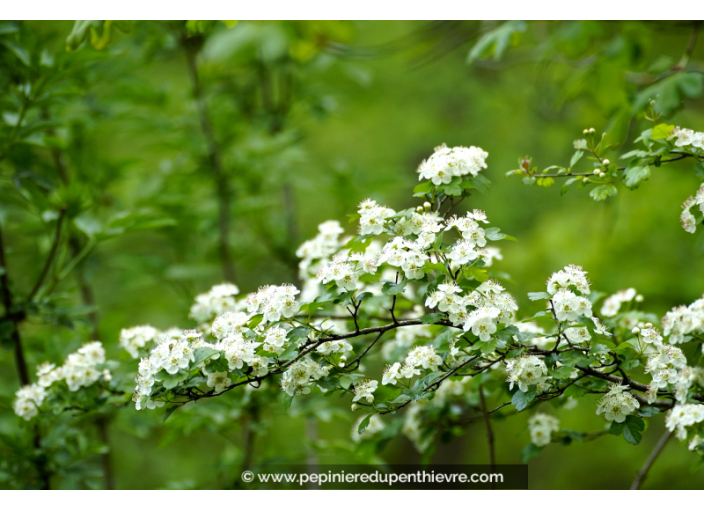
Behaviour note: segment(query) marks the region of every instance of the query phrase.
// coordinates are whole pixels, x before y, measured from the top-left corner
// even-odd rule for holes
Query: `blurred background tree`
[[[9,285],[24,308],[3,309],[7,349],[0,359],[2,386],[0,483],[12,486],[42,485],[36,476],[39,461],[47,460],[52,487],[236,487],[241,466],[277,461],[366,462],[412,463],[422,459],[402,434],[373,445],[350,446],[351,415],[342,401],[332,412],[316,398],[298,399],[287,413],[256,392],[231,394],[177,413],[162,426],[161,414],[100,409],[79,418],[63,417],[47,424],[38,449],[33,430],[20,428],[10,406],[19,382],[12,332],[21,331],[29,374],[44,359],[57,362],[90,338],[103,340],[110,357],[120,359],[126,389],[137,367],[116,343],[120,328],[148,322],[164,330],[186,315],[195,295],[222,281],[234,281],[244,293],[268,283],[297,282],[296,247],[314,235],[321,219],[343,219],[367,195],[398,209],[409,206],[418,163],[438,144],[480,146],[489,152],[490,195],[477,195],[467,207],[486,209],[495,224],[521,241],[505,248],[498,270],[512,275],[506,284],[526,314],[537,309],[525,292],[542,287],[545,276],[571,262],[588,268],[595,287],[609,292],[635,285],[656,313],[698,298],[704,288],[701,241],[679,229],[679,204],[697,188],[697,180],[686,164],[660,169],[635,193],[626,192],[599,204],[580,191],[560,197],[559,186],[540,191],[500,177],[527,154],[542,167],[571,158],[573,140],[588,126],[605,133],[614,150],[628,150],[650,99],[666,121],[704,131],[700,22],[119,22],[14,22],[0,26],[0,80],[3,121],[0,151],[0,215]],[[580,444],[550,448],[531,462],[531,488],[626,488],[661,433],[648,429],[641,449],[608,435],[599,449]],[[452,424],[438,438],[433,463],[485,463],[488,457],[481,421],[463,426]],[[674,442],[665,451],[646,482],[653,487],[681,488],[701,486],[703,471],[689,473],[692,455]],[[42,303],[31,292],[49,254],[63,206],[67,211],[61,238],[65,260],[82,257]],[[496,422],[498,461],[517,464],[528,438],[523,419]],[[597,430],[604,424],[584,402],[576,409],[558,413],[568,428]],[[59,88],[45,101],[37,101],[26,122],[21,107],[46,82]],[[18,443],[35,452],[36,465],[20,466],[11,454]],[[62,266],[53,264],[51,274],[63,274]]]

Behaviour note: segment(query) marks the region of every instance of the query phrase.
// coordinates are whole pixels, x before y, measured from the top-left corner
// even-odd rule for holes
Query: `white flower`
[[[591,335],[586,327],[570,327],[564,330],[565,335],[570,342],[577,344],[583,343],[588,341],[591,339]]]
[[[355,395],[353,398],[353,403],[361,399],[365,399],[369,403],[373,402],[374,398],[373,393],[378,387],[378,381],[369,379],[367,379],[355,385],[354,390]]]
[[[228,311],[236,309],[236,305],[235,296],[239,294],[239,290],[236,285],[228,283],[213,286],[208,292],[201,294],[196,297],[195,303],[190,310],[190,317],[200,324],[209,322],[217,316],[222,314]]]
[[[549,294],[554,295],[561,289],[569,289],[570,286],[574,286],[582,295],[588,295],[590,292],[589,282],[587,278],[587,274],[580,266],[570,265],[555,273],[550,277],[547,283],[547,290]]]
[[[382,381],[382,385],[392,384],[392,385],[396,383],[396,380],[400,375],[401,364],[398,362],[396,362],[391,365],[388,365],[384,371]]]
[[[159,333],[158,330],[148,325],[144,325],[126,329],[122,329],[120,333],[119,340],[120,345],[134,358],[138,358],[140,354],[140,349],[144,348],[149,342],[155,341]]]
[[[507,381],[511,390],[515,383],[521,391],[525,392],[529,391],[530,386],[546,384],[548,378],[547,373],[547,368],[544,362],[536,356],[525,356],[508,360],[506,366],[509,376]]]
[[[395,210],[377,204],[374,200],[366,199],[359,205],[360,223],[360,229],[359,231],[361,235],[378,235],[382,233],[385,225],[386,219],[395,214]]]
[[[605,299],[601,309],[601,315],[608,317],[613,317],[618,313],[622,303],[626,303],[631,301],[636,297],[637,293],[636,289],[632,288],[619,291]]]
[[[552,432],[559,432],[559,420],[552,416],[541,413],[537,413],[529,418],[529,426],[532,443],[538,446],[544,446],[550,443]]]
[[[422,162],[418,169],[419,176],[419,180],[426,179],[432,180],[435,185],[446,184],[450,182],[454,176],[459,176],[470,175],[475,178],[482,169],[487,168],[485,161],[489,154],[478,147],[459,147],[449,148],[444,144],[435,148],[435,153],[426,160]]]
[[[483,307],[470,313],[464,325],[464,330],[467,331],[471,329],[472,333],[479,337],[480,341],[487,342],[491,340],[491,335],[497,331],[496,320],[500,313],[500,309],[493,307]]]
[[[609,421],[614,421],[618,423],[624,422],[626,417],[640,407],[639,403],[631,393],[624,391],[628,388],[622,385],[612,384],[608,392],[600,400],[597,405],[597,415],[602,414]]]
[[[687,428],[693,425],[704,421],[704,405],[700,404],[677,404],[670,412],[667,416],[665,422],[667,429],[674,433],[678,439],[683,440],[687,438]]]
[[[585,298],[576,295],[571,291],[561,287],[554,295],[552,299],[554,310],[558,321],[575,321],[581,316],[592,317],[591,303]]]
[[[220,393],[224,391],[231,383],[230,379],[227,372],[214,372],[207,375],[207,386],[213,388],[216,393]]]

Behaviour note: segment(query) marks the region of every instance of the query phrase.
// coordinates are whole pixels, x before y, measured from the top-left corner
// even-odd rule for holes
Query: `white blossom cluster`
[[[387,218],[396,215],[393,209],[377,204],[373,199],[366,199],[359,205],[360,223],[360,229],[359,231],[361,235],[380,235],[384,230]]]
[[[540,392],[547,387],[549,378],[547,367],[542,359],[536,356],[523,356],[511,359],[506,362],[506,366],[508,373],[507,381],[511,390],[516,384],[522,392],[528,392],[531,386],[536,386]]]
[[[440,312],[448,312],[450,321],[455,325],[462,325],[465,331],[471,330],[473,334],[479,337],[481,341],[488,342],[496,331],[498,322],[509,323],[513,321],[515,312],[518,308],[516,301],[501,285],[492,280],[488,280],[466,296],[461,295],[462,289],[453,282],[438,285],[438,288],[427,296],[425,306],[429,308],[437,308]]]
[[[198,295],[190,310],[190,317],[200,324],[210,323],[214,318],[223,313],[236,309],[236,302],[235,298],[239,293],[239,289],[236,285],[229,283],[223,283],[212,287],[208,292]]]
[[[675,433],[675,437],[681,440],[687,439],[687,428],[699,423],[704,422],[704,405],[700,404],[678,404],[669,412],[666,418],[666,426],[668,430]]]
[[[678,371],[686,366],[687,361],[683,353],[679,348],[666,344],[662,344],[657,347],[657,352],[649,357],[646,364],[645,372],[651,374],[652,378],[652,382],[649,386],[654,393],[659,389],[666,388],[671,383],[677,382]]]
[[[383,385],[392,384],[396,384],[398,378],[403,378],[410,379],[421,374],[421,369],[436,371],[438,367],[442,362],[441,358],[436,352],[435,348],[431,346],[415,346],[408,354],[402,364],[398,362],[388,365],[384,371],[382,382]]]
[[[696,132],[690,129],[684,128],[678,126],[671,132],[670,138],[675,138],[675,147],[686,147],[690,146],[697,149],[704,150],[704,132]]]
[[[304,242],[296,251],[296,256],[300,258],[299,267],[299,276],[302,280],[308,278],[309,274],[317,272],[317,270],[313,268],[315,261],[326,259],[333,255],[340,249],[341,245],[339,237],[345,232],[338,221],[331,220],[321,223],[318,227],[319,233],[313,238]]]
[[[276,322],[284,318],[291,318],[299,311],[301,306],[295,297],[300,292],[295,286],[288,284],[278,286],[270,285],[262,287],[255,293],[248,295],[246,300],[247,310],[250,314],[263,314],[263,322]]]
[[[542,413],[537,413],[529,418],[529,429],[531,437],[531,442],[537,446],[545,446],[551,442],[552,432],[558,432],[560,428],[560,423],[558,419],[552,416]]]
[[[580,266],[570,265],[552,275],[547,283],[547,290],[551,297],[553,308],[558,321],[576,321],[580,316],[591,317],[592,315],[591,302],[584,296],[588,296],[590,292],[590,288],[586,273]]]
[[[16,393],[16,398],[13,404],[13,408],[16,414],[28,421],[38,414],[39,408],[47,396],[49,388],[55,391],[61,391],[54,383],[65,382],[71,392],[77,391],[82,387],[88,387],[101,379],[106,382],[111,381],[112,375],[108,369],[99,369],[98,365],[105,363],[105,350],[100,342],[94,341],[84,345],[75,352],[68,355],[64,363],[60,368],[51,363],[45,362],[37,367],[38,382],[21,388]]]
[[[362,254],[356,253],[349,255],[342,253],[338,253],[332,259],[332,261],[322,266],[318,271],[316,276],[319,282],[323,284],[334,282],[342,291],[352,291],[357,289],[359,278],[363,274],[374,274],[377,269],[377,261],[372,257],[367,257]]]
[[[697,219],[691,211],[693,207],[698,206],[700,213],[704,214],[704,184],[702,184],[693,197],[691,195],[682,205],[683,212],[681,214],[680,219],[682,227],[684,230],[690,233],[695,233],[697,226]]]
[[[290,396],[310,393],[312,383],[328,375],[331,367],[327,365],[321,365],[310,358],[304,357],[290,365],[284,373],[282,378],[281,385],[282,389]]]
[[[421,244],[415,241],[401,237],[397,237],[386,243],[378,260],[379,264],[386,263],[391,266],[401,269],[407,279],[421,279],[425,274],[423,267],[429,258]]]
[[[625,391],[629,387],[611,383],[609,391],[597,402],[597,415],[604,414],[606,420],[618,423],[624,422],[627,416],[633,413],[637,409],[641,407],[636,398],[629,392]]]
[[[161,334],[159,330],[148,325],[143,325],[122,329],[119,336],[119,344],[135,359],[139,357],[141,352],[149,345],[154,342],[157,338]]]
[[[434,153],[428,159],[423,161],[418,168],[419,180],[430,180],[436,185],[446,184],[450,183],[453,177],[469,175],[475,178],[481,170],[487,168],[486,160],[488,153],[477,147],[456,147],[450,148],[443,144],[440,146],[436,147]]]
[[[622,304],[630,302],[638,297],[636,289],[630,287],[629,289],[621,290],[610,296],[605,299],[600,312],[603,317],[612,317],[618,314]],[[642,300],[642,296],[640,296],[640,300]]]
[[[669,343],[674,344],[684,343],[690,339],[689,335],[699,333],[704,333],[704,297],[695,301],[688,306],[682,306],[675,308],[664,316],[662,320],[663,331],[665,336],[669,336]]]

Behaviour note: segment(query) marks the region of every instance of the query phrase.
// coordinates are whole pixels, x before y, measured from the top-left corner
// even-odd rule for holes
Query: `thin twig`
[[[634,480],[629,490],[638,490],[647,476],[652,465],[661,453],[672,434],[668,429],[661,437],[654,449]]]

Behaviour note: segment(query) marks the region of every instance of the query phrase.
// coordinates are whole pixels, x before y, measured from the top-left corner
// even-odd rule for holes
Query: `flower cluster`
[[[675,147],[685,147],[690,146],[697,149],[704,150],[704,132],[696,132],[690,129],[678,127],[677,127],[672,130],[670,137],[675,139]]]
[[[627,416],[640,407],[639,403],[633,395],[629,392],[625,391],[629,387],[612,383],[609,390],[599,401],[597,405],[597,414],[604,414],[605,419],[619,423],[624,422]]]
[[[377,204],[374,200],[366,199],[359,205],[360,223],[360,229],[359,231],[361,235],[378,235],[383,233],[386,219],[396,214],[394,210],[384,206]]]
[[[612,317],[618,314],[622,304],[633,301],[635,298],[637,301],[639,296],[642,301],[642,296],[637,295],[637,291],[633,287],[625,290],[621,290],[610,296],[604,300],[600,313],[605,317]]]
[[[477,147],[459,147],[449,148],[444,144],[435,148],[434,153],[428,159],[423,161],[418,168],[419,180],[425,179],[430,180],[436,185],[446,184],[450,183],[453,177],[469,175],[475,178],[481,170],[487,167],[486,160],[488,153]]]
[[[50,391],[61,392],[60,383],[65,382],[70,392],[76,392],[82,387],[87,387],[102,379],[105,383],[111,381],[112,376],[108,368],[99,368],[105,361],[105,350],[100,342],[95,341],[85,344],[74,353],[69,354],[62,366],[58,367],[51,363],[45,362],[37,367],[38,382],[21,388],[16,393],[16,398],[13,404],[14,412],[25,420],[29,420],[38,414],[40,407]]]
[[[246,300],[247,310],[251,314],[263,314],[263,322],[276,322],[284,318],[291,318],[299,311],[301,306],[295,297],[300,291],[294,286],[289,284],[278,286],[270,285],[262,287],[255,293],[248,295]]]
[[[692,338],[688,335],[699,333],[704,333],[704,297],[695,301],[688,306],[682,306],[675,308],[664,316],[662,320],[663,331],[665,336],[669,336],[669,343],[674,344],[684,343]]]
[[[541,413],[537,413],[530,417],[528,422],[532,443],[538,446],[545,446],[551,442],[551,437],[553,432],[558,432],[560,427],[560,423],[558,419],[549,415]]]
[[[547,367],[542,359],[536,356],[531,355],[511,359],[506,362],[506,366],[508,373],[507,381],[511,390],[516,384],[521,392],[528,392],[532,386],[536,386],[539,391],[545,389],[548,385],[548,379],[549,379]]]
[[[198,295],[190,310],[190,317],[200,324],[204,324],[210,322],[217,316],[227,311],[236,309],[236,305],[235,296],[239,294],[239,290],[236,285],[229,283],[223,283],[212,287],[208,292]]]
[[[425,307],[436,308],[442,312],[448,312],[449,320],[455,325],[462,325],[465,331],[471,330],[481,341],[488,342],[497,330],[497,322],[509,323],[513,321],[514,313],[518,308],[516,301],[501,285],[492,280],[487,280],[470,293],[464,296],[460,295],[462,289],[456,284],[452,282],[438,285],[437,290],[429,293],[425,303]]]
[[[316,277],[320,283],[326,284],[332,281],[341,289],[345,291],[352,291],[357,289],[359,277],[363,274],[374,274],[377,269],[377,262],[371,257],[365,257],[364,255],[356,253],[349,256],[341,253],[334,256],[331,262],[324,265],[318,270]]]
[[[147,325],[138,326],[122,329],[119,336],[119,343],[134,359],[138,358],[143,350],[150,344],[156,340],[160,333],[157,329]]]
[[[421,374],[421,369],[435,371],[442,362],[441,358],[436,352],[435,348],[431,346],[417,346],[410,351],[402,364],[398,362],[392,364],[386,367],[383,374],[382,384],[396,384],[397,378],[405,378],[409,379],[413,377]]]
[[[318,228],[319,233],[313,238],[304,242],[296,251],[296,256],[300,258],[299,267],[299,278],[305,279],[312,273],[318,272],[313,267],[315,261],[330,257],[338,251],[340,247],[340,243],[339,238],[344,232],[339,222],[334,220],[330,220],[320,224]]]
[[[486,247],[486,232],[479,224],[479,222],[487,224],[488,222],[486,215],[483,211],[477,209],[467,212],[466,216],[460,217],[454,216],[447,220],[445,230],[457,229],[461,235],[463,239],[469,241],[469,247],[476,249],[479,254],[478,248]]]
[[[652,380],[650,387],[654,393],[659,389],[666,388],[671,383],[675,382],[678,375],[678,371],[686,366],[687,361],[683,353],[679,348],[669,345],[660,345],[657,350],[657,353],[649,357],[644,371],[651,374]]]
[[[380,256],[378,260],[379,264],[386,263],[391,266],[399,268],[404,271],[404,274],[407,279],[420,279],[425,275],[423,267],[430,257],[425,254],[424,247],[419,243],[415,241],[401,237],[396,237],[388,242],[383,248]]]
[[[282,389],[290,396],[310,393],[310,387],[313,382],[327,376],[330,370],[330,366],[322,365],[307,357],[304,357],[289,366],[283,375],[281,385]]]
[[[704,422],[704,405],[700,404],[678,404],[668,414],[665,422],[667,429],[674,433],[678,439],[683,440],[687,438],[687,428],[699,423]]]
[[[684,230],[690,233],[696,232],[697,223],[702,220],[701,214],[704,214],[704,184],[702,184],[694,196],[690,196],[682,205],[683,212],[681,213],[680,220]],[[699,210],[699,221],[698,221],[696,216],[691,211],[694,206],[698,206]]]
[[[580,316],[591,317],[592,315],[591,302],[584,296],[588,296],[590,292],[590,288],[586,273],[580,266],[570,265],[552,275],[547,283],[547,290],[551,297],[553,309],[558,321],[576,321]]]

